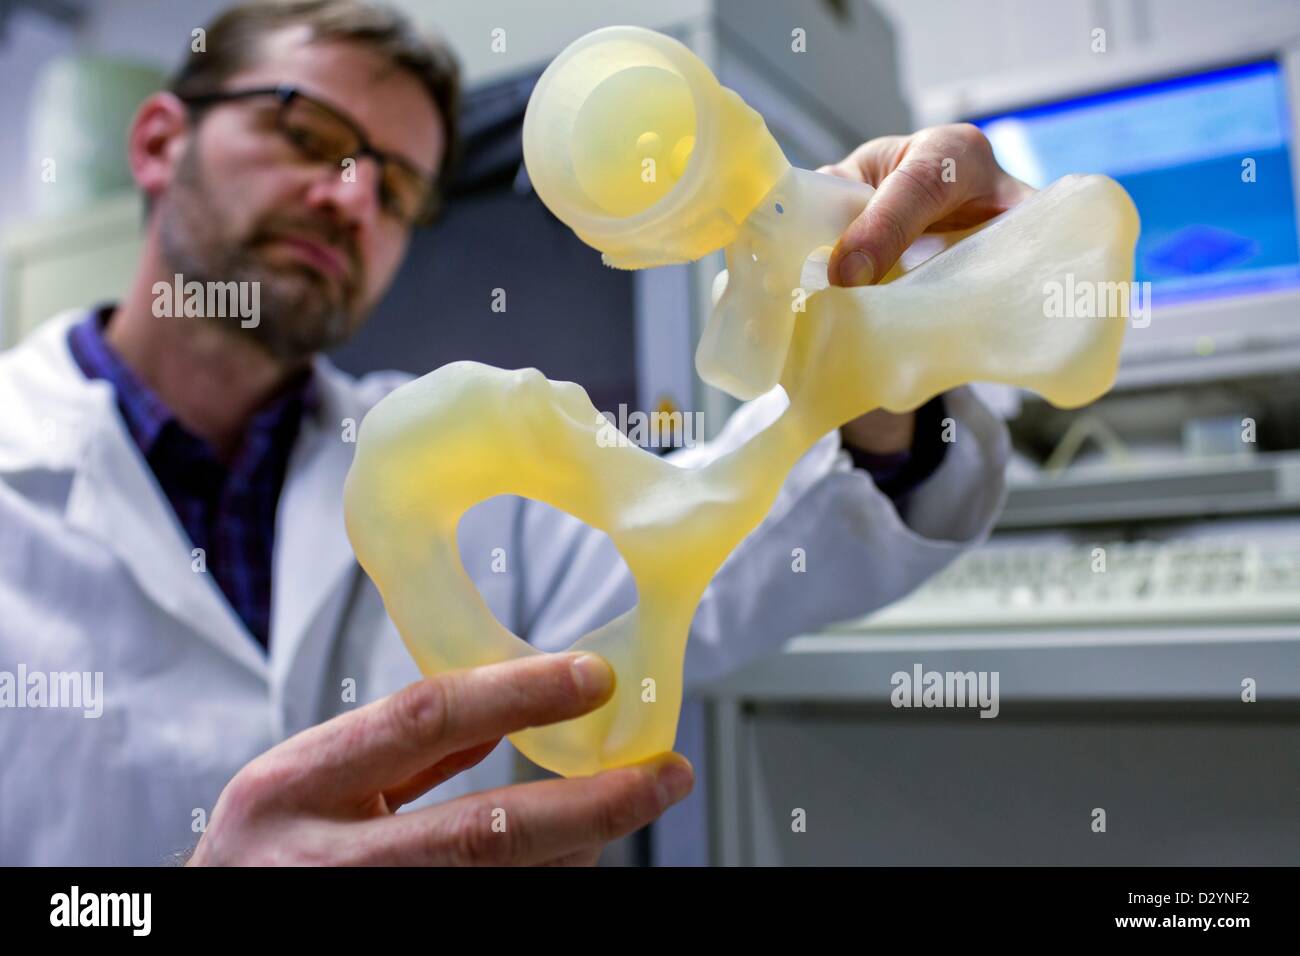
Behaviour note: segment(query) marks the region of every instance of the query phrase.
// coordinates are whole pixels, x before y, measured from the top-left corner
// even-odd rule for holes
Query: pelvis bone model
[[[714,284],[715,307],[696,356],[702,379],[744,399],[781,385],[789,397],[785,413],[745,445],[705,467],[686,470],[634,445],[601,440],[609,426],[578,384],[549,381],[535,369],[506,371],[471,362],[452,363],[394,391],[365,416],[345,493],[346,524],[353,545],[423,674],[541,654],[502,626],[489,611],[460,562],[456,538],[459,519],[473,505],[498,495],[517,495],[544,501],[607,533],[624,557],[640,596],[636,608],[577,640],[572,649],[598,652],[618,676],[614,698],[588,716],[511,735],[514,745],[537,764],[568,777],[633,762],[672,748],[680,708],[685,645],[695,608],[719,565],[768,512],[790,468],[823,435],[870,409],[911,410],[938,393],[970,381],[996,381],[1032,389],[1058,406],[1079,406],[1103,394],[1114,379],[1128,308],[1127,292],[1095,316],[1049,317],[1045,303],[1053,283],[1100,289],[1103,305],[1130,284],[1139,221],[1124,189],[1103,176],[1066,177],[976,231],[944,237],[946,248],[907,271],[896,269],[879,285],[848,289],[826,286],[825,251],[871,198],[870,187],[790,167],[760,118],[680,43],[648,30],[616,26],[584,36],[560,54],[538,81],[524,121],[525,160],[534,185],[545,204],[613,267],[638,268],[691,261],[725,247],[728,268]],[[642,700],[646,680],[654,680],[654,702]]]

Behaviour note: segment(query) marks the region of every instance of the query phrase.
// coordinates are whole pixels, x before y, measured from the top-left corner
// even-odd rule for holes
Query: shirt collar
[[[92,309],[88,315],[69,330],[68,342],[73,358],[87,378],[105,380],[113,386],[119,408],[130,433],[143,454],[148,457],[168,425],[188,434],[161,397],[136,376],[107,341],[104,330],[114,307],[110,304]],[[306,369],[281,395],[256,413],[250,423],[247,439],[276,433],[287,420],[299,420],[303,414],[316,414],[320,404],[319,391],[312,369]]]

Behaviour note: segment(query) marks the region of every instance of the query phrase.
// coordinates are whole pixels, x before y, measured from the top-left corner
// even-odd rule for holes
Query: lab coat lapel
[[[193,570],[192,546],[116,411],[109,388],[95,387],[95,400],[86,405],[80,460],[75,471],[65,511],[68,523],[101,541],[123,562],[142,589],[158,607],[180,620],[264,679],[269,675],[265,656],[208,573]]]
[[[364,410],[349,380],[323,360],[318,360],[315,375],[321,403],[317,415],[304,417],[288,469],[277,512],[273,574],[271,661],[273,683],[283,702],[290,729],[308,719],[303,704],[308,698],[314,708],[319,694],[319,683],[359,571],[344,525],[343,488],[355,445],[351,442]],[[354,424],[345,432],[348,419]]]
[[[342,431],[347,418],[358,426],[367,408],[356,385],[322,358],[315,363],[321,400],[318,415],[304,417],[287,472],[277,512],[273,567],[271,642],[269,661],[210,576],[190,570],[192,546],[117,413],[111,388],[104,382],[86,382],[66,347],[67,330],[86,313],[70,312],[51,319],[9,357],[19,362],[11,392],[0,392],[0,403],[9,406],[15,421],[29,424],[29,441],[0,446],[0,473],[38,469],[72,474],[64,514],[69,524],[102,542],[121,560],[150,600],[270,683],[286,728],[303,726],[320,697],[319,681],[360,575],[343,524],[342,489],[355,446]],[[44,441],[40,430],[49,422],[58,440]]]

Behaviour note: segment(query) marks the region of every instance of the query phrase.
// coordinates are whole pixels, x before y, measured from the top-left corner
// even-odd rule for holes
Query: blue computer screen
[[[1274,60],[1205,72],[974,119],[986,133],[1003,168],[1038,188],[1067,173],[1101,172],[1113,177],[1129,191],[1140,213],[1143,226],[1136,253],[1136,279],[1151,282],[1152,295],[1166,302],[1300,286],[1300,254],[1291,164],[1291,123],[1283,71]]]

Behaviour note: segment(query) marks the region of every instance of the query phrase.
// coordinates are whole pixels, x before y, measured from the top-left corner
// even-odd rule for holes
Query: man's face
[[[376,184],[381,171],[370,156],[331,169],[307,159],[277,128],[277,99],[269,95],[212,106],[195,126],[169,186],[156,199],[155,213],[164,260],[186,282],[259,282],[261,317],[256,328],[213,318],[235,334],[252,335],[274,357],[292,363],[343,342],[360,326],[387,289],[406,251],[410,226],[381,205]],[[376,150],[405,159],[432,179],[444,147],[442,121],[427,91],[414,75],[395,67],[363,45],[341,41],[309,42],[305,30],[291,29],[264,38],[257,64],[229,78],[221,88],[230,91],[291,85],[333,107],[356,122]]]

